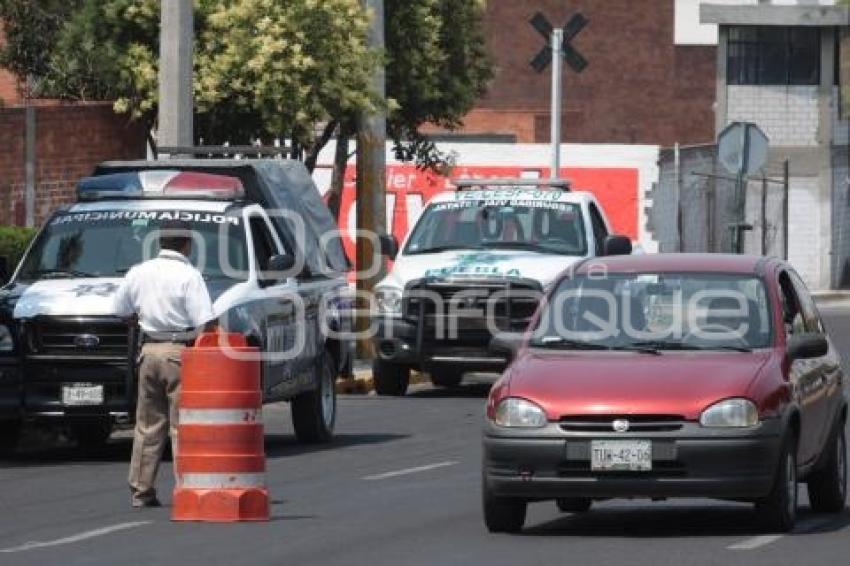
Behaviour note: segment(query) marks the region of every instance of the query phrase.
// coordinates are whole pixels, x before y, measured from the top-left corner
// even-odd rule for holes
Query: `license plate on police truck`
[[[64,405],[73,406],[102,405],[104,401],[104,396],[103,385],[86,384],[76,383],[74,384],[66,384],[62,386],[62,401]]]
[[[652,453],[651,440],[600,440],[591,442],[591,471],[652,471]]]

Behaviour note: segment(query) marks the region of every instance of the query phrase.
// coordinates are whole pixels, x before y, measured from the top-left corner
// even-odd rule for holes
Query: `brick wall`
[[[814,147],[818,145],[817,138],[819,115],[817,86],[731,86],[727,87],[728,99],[727,123],[735,121],[749,121],[757,123],[768,137],[772,146],[789,146]]]
[[[40,224],[57,207],[73,201],[75,184],[79,178],[90,174],[97,163],[110,159],[142,158],[145,154],[145,136],[143,126],[114,113],[110,103],[58,105],[36,107],[36,201],[35,212],[36,224]],[[23,195],[25,180],[25,109],[21,107],[0,108],[0,139],[5,141],[0,157],[0,224],[23,224],[25,219]]]
[[[485,19],[489,48],[496,65],[496,75],[489,92],[466,119],[465,133],[515,133],[519,142],[543,142],[549,140],[550,72],[536,73],[528,63],[546,41],[527,23],[534,13],[541,10],[554,24],[562,24],[575,12],[580,11],[591,21],[573,43],[591,63],[581,76],[565,69],[563,131],[564,141],[594,143],[638,143],[671,146],[676,142],[690,144],[711,142],[714,138],[714,115],[716,47],[674,45],[674,0],[497,0],[488,2]]]
[[[21,99],[18,79],[12,73],[5,69],[0,68],[0,107],[19,103]],[[5,35],[2,24],[0,22],[0,45],[5,45]]]

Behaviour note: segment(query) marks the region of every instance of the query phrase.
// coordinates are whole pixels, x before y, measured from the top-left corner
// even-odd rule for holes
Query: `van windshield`
[[[552,254],[583,256],[587,253],[585,233],[580,207],[576,204],[554,201],[469,200],[438,203],[428,206],[414,229],[404,251],[407,255],[431,253],[459,249],[513,248]]]
[[[23,282],[50,278],[121,277],[133,266],[159,254],[158,230],[161,222],[172,219],[188,221],[195,235],[190,260],[202,273],[206,279],[246,279],[249,267],[248,254],[241,217],[193,211],[138,211],[117,210],[89,212],[60,213],[52,217],[25,258],[17,278]]]

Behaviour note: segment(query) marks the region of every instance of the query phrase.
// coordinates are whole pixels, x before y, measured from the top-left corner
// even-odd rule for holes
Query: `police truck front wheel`
[[[299,395],[293,399],[291,403],[292,420],[296,438],[303,443],[315,444],[329,442],[332,438],[335,424],[336,410],[336,392],[335,388],[336,374],[333,356],[326,352],[322,357],[319,367],[318,385],[316,389]]]
[[[18,444],[21,430],[21,423],[17,420],[12,420],[8,421],[4,420],[0,422],[0,456],[13,454]]]
[[[378,395],[391,396],[403,396],[406,392],[409,384],[410,376],[410,371],[407,367],[389,363],[376,359],[372,364],[374,386],[375,390]]]
[[[441,387],[451,388],[459,386],[462,381],[464,374],[463,368],[448,366],[439,366],[431,369],[429,373],[431,378],[432,383],[436,386]]]
[[[71,424],[72,431],[77,440],[78,445],[84,452],[96,452],[102,449],[106,444],[112,432],[112,425],[110,421],[106,419],[96,419]]]

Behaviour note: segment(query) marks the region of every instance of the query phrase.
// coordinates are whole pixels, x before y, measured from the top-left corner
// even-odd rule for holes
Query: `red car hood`
[[[530,399],[544,408],[551,421],[566,415],[588,415],[595,414],[628,415],[633,414],[680,415],[689,420],[696,420],[705,408],[722,399],[746,395],[750,384],[771,354],[769,350],[750,353],[726,352],[666,352],[658,356],[628,352],[549,352],[536,350],[527,352],[519,358],[511,369],[508,396]]]

